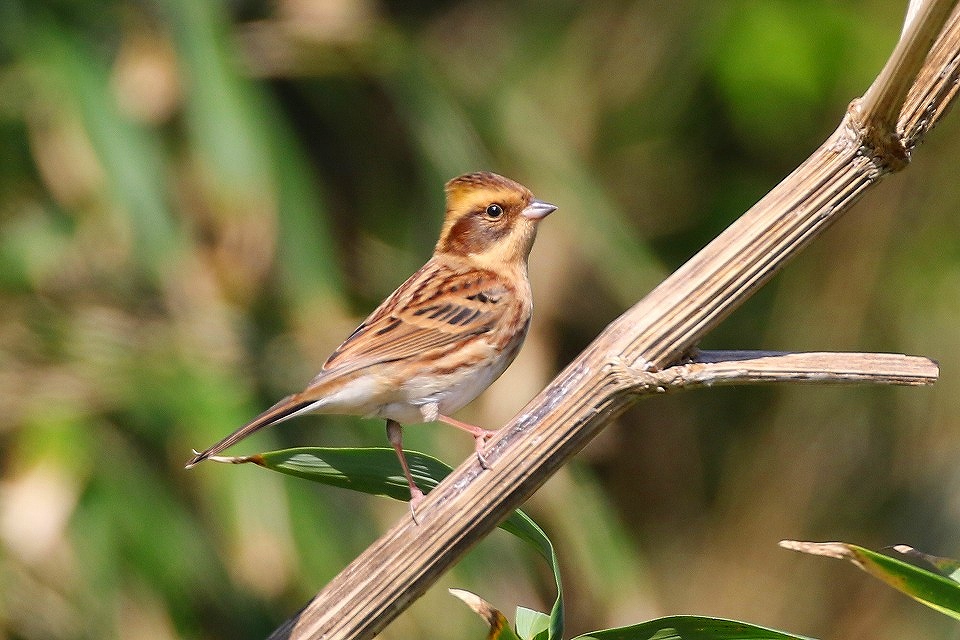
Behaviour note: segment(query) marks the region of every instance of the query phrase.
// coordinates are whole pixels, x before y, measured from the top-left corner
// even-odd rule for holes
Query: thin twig
[[[635,394],[641,395],[682,390],[705,386],[783,383],[847,384],[856,383],[886,384],[916,386],[933,384],[939,376],[939,367],[933,360],[924,357],[897,354],[838,352],[702,351],[688,361],[657,371],[638,370],[615,360],[608,364],[619,376],[624,377],[623,386],[632,385]]]

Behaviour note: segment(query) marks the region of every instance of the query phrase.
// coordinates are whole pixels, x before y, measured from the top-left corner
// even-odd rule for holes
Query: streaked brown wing
[[[328,359],[317,379],[323,378],[331,372],[343,373],[379,363],[394,361],[422,354],[430,350],[457,344],[473,336],[493,331],[510,313],[517,301],[514,290],[500,281],[493,272],[476,270],[460,274],[431,260],[400,287],[370,315]]]

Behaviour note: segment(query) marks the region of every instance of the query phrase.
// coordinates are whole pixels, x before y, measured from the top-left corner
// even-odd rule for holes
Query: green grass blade
[[[319,294],[338,290],[340,278],[323,194],[300,142],[273,97],[261,84],[251,81],[237,64],[228,12],[221,3],[190,0],[164,0],[159,5],[168,18],[174,43],[184,63],[185,101],[185,118],[198,159],[211,179],[205,182],[206,195],[220,211],[220,215],[251,220],[276,217],[278,228],[276,257],[286,283],[295,293],[294,299],[316,299]],[[256,228],[267,223],[260,220],[251,224]]]
[[[733,620],[698,616],[670,616],[649,621],[635,625],[592,632],[579,636],[573,640],[813,640],[808,638]]]
[[[896,545],[893,549],[909,558],[913,561],[921,566],[925,563],[931,566],[936,572],[955,582],[960,582],[960,562],[951,558],[945,558],[932,555],[922,552],[905,545]]]
[[[273,451],[257,455],[224,459],[236,463],[253,463],[271,470],[332,486],[374,495],[380,495],[403,501],[409,501],[409,489],[395,454],[391,448],[377,447],[373,448],[298,448]],[[450,467],[435,458],[416,452],[407,451],[406,456],[414,480],[425,493],[433,489],[450,471]]]
[[[960,584],[953,580],[939,573],[915,566],[904,561],[851,544],[835,542],[821,543],[790,541],[781,541],[780,546],[812,555],[821,555],[850,561],[856,566],[921,603],[956,619],[960,619]],[[954,561],[946,562],[938,558],[945,567],[956,566]]]
[[[33,61],[67,98],[67,105],[76,105],[85,131],[104,173],[110,195],[118,206],[108,208],[118,228],[130,229],[140,263],[155,275],[164,275],[171,264],[176,264],[183,249],[177,226],[167,200],[164,183],[168,178],[160,139],[156,134],[120,113],[110,93],[110,68],[98,58],[88,43],[50,22],[41,22],[35,29],[32,36],[37,44]]]
[[[564,617],[563,600],[563,592],[558,561],[552,542],[538,525],[522,511],[516,510],[500,526],[505,530],[525,541],[532,547],[547,561],[551,568],[555,582],[557,597],[551,610],[546,638],[550,640],[560,640],[563,636]],[[521,622],[525,615],[526,609],[518,607],[516,614],[517,629],[521,636],[527,639],[533,639],[535,635],[524,634],[521,628]],[[535,612],[539,615],[546,617],[543,613]]]

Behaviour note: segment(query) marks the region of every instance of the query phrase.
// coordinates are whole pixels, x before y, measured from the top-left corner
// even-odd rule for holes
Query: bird
[[[333,351],[318,373],[302,391],[289,395],[208,449],[197,453],[185,466],[189,469],[259,430],[304,414],[338,414],[385,419],[388,440],[396,453],[410,490],[410,509],[414,519],[424,495],[414,481],[402,447],[402,425],[442,421],[474,436],[476,454],[483,468],[489,468],[482,451],[495,432],[454,419],[450,415],[472,401],[503,373],[519,352],[530,326],[533,302],[528,275],[528,260],[540,221],[558,208],[535,197],[527,187],[496,173],[481,171],[458,176],[445,184],[446,209],[439,239],[429,260],[390,295]]]

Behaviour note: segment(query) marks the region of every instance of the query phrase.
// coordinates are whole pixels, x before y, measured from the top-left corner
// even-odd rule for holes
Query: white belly
[[[501,357],[483,366],[474,368],[469,372],[458,372],[441,375],[429,374],[421,376],[415,376],[402,385],[400,392],[395,400],[383,404],[374,415],[395,420],[403,424],[412,424],[436,420],[436,414],[450,415],[472,401],[500,376],[513,359]]]

